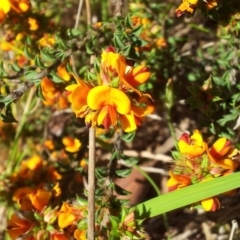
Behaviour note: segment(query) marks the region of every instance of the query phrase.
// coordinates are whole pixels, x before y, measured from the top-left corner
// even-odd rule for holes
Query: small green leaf
[[[37,87],[36,91],[37,97],[38,97],[42,100],[45,101],[46,100],[43,95],[42,93],[42,89],[40,83]]]
[[[20,72],[21,70],[21,68],[15,63],[10,64],[8,65],[10,69],[14,71],[15,72]]]
[[[120,49],[122,49],[126,46],[124,44],[117,34],[115,34],[113,39],[114,43],[115,46]]]
[[[36,78],[38,74],[39,73],[33,70],[31,70],[24,73],[26,74],[24,76],[26,80],[38,80]]]
[[[57,73],[53,70],[54,71],[51,71],[50,75],[52,78],[53,82],[57,83],[61,83],[65,81],[64,80],[56,74]]]
[[[45,68],[45,66],[42,62],[39,54],[37,54],[34,59],[34,62],[35,66],[36,66],[40,68]]]
[[[109,216],[111,224],[112,224],[112,229],[118,229],[118,223],[119,221],[117,217],[113,216]]]
[[[30,51],[30,47],[27,46],[29,45],[25,45],[24,48],[24,52],[25,56],[29,59],[33,59],[34,57],[32,53]]]
[[[120,170],[116,170],[115,172],[118,177],[126,177],[131,173],[132,169],[130,168],[128,169]]]
[[[95,52],[92,51],[93,47],[91,42],[90,41],[86,43],[86,46],[85,44],[87,54],[91,55]]]
[[[41,50],[40,54],[43,60],[46,61],[52,62],[56,60],[56,57],[52,54],[49,53],[48,49],[45,48]]]
[[[77,228],[80,230],[86,230],[87,228],[87,220],[83,218],[83,219],[78,222]]]
[[[69,29],[68,28],[67,33],[70,38],[75,38],[79,36],[80,36],[81,32],[80,30],[73,28],[74,29]]]
[[[132,142],[133,138],[134,139],[136,132],[137,131],[131,131],[133,132],[125,133],[125,131],[121,137],[122,140],[128,143],[131,142]]]
[[[140,25],[138,26],[133,29],[132,29],[131,33],[136,36],[139,37],[142,31],[143,27],[143,25]]]

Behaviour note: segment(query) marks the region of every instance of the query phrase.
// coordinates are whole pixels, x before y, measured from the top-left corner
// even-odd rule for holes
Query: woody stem
[[[89,155],[88,174],[88,240],[94,240],[95,217],[95,128],[93,127],[92,126],[89,130]]]

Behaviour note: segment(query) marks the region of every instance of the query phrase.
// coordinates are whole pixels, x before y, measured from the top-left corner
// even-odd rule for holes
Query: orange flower
[[[135,88],[136,87],[143,83],[147,81],[150,76],[150,73],[147,67],[143,65],[138,66],[134,68],[127,65],[125,57],[120,54],[115,52],[114,48],[110,47],[106,49],[108,50],[102,52],[101,59],[101,70],[100,72],[101,84],[106,85],[110,85],[114,84],[114,87],[119,88],[124,91],[131,90],[141,95],[140,91]]]
[[[39,28],[38,21],[36,19],[29,17],[28,20],[29,28],[31,31],[35,31]]]
[[[24,179],[31,179],[36,175],[36,171],[42,166],[43,162],[41,158],[39,156],[35,155],[27,159],[22,161],[21,163],[19,172],[16,172],[13,177],[18,177]]]
[[[31,5],[29,1],[30,0],[10,0],[11,6],[12,9],[18,13],[24,12],[28,11]]]
[[[177,17],[180,17],[186,13],[190,13],[191,14],[195,11],[198,1],[199,0],[181,0],[183,1],[179,7],[177,8],[175,12]]]
[[[225,138],[221,138],[217,140],[210,149],[209,152],[210,153],[212,157],[217,158],[221,158],[225,156],[232,148],[231,142]]]
[[[74,153],[78,151],[79,151],[79,150],[81,147],[81,143],[78,139],[67,136],[68,137],[64,137],[62,140],[62,141],[65,146],[65,150],[69,152]]]
[[[170,178],[167,182],[167,186],[169,191],[173,191],[179,188],[185,187],[191,184],[191,179],[187,176],[183,175],[179,175],[175,174],[171,171],[169,171]]]
[[[51,240],[68,240],[68,239],[64,234],[60,233],[54,233],[52,234],[51,235]]]
[[[144,65],[139,65],[139,66],[132,68],[126,75],[126,80],[131,86],[136,87],[146,82],[149,78],[151,74],[148,68]]]
[[[41,189],[38,189],[38,190],[29,194],[29,198],[33,206],[36,210],[40,212],[47,206],[52,195],[51,192],[46,191]]]
[[[230,141],[225,138],[221,138],[217,140],[210,149],[209,151],[207,148],[207,151],[209,158],[213,164],[219,166],[223,169],[226,170],[222,175],[224,175],[233,172],[238,166],[238,162],[233,161],[231,158],[236,152],[233,148]]]
[[[20,187],[22,188],[18,188],[14,193],[12,198],[13,200],[13,201],[17,202],[18,200],[32,192],[34,190],[30,187]]]
[[[41,189],[37,189],[39,190],[34,191],[29,194],[28,194],[20,199],[19,200],[19,204],[21,205],[21,209],[24,210],[29,210],[33,209],[33,208],[39,212],[40,212],[47,206],[52,195],[50,192]]]
[[[205,3],[208,10],[212,10],[211,9],[218,6],[218,0],[206,0]]]
[[[100,71],[101,83],[104,85],[110,85],[113,80],[118,77],[121,81],[124,77],[124,76],[127,64],[126,63],[124,56],[114,52],[115,51],[114,48],[110,48],[110,46],[107,50],[102,52],[101,59],[101,73]]]
[[[219,200],[215,197],[211,198],[209,198],[201,201],[201,204],[203,208],[207,211],[213,211],[213,212],[219,209],[220,208],[220,204]]]
[[[83,230],[76,229],[74,232],[74,238],[78,240],[87,240],[86,236],[86,232],[87,231]]]
[[[63,203],[58,216],[58,223],[59,227],[63,229],[71,225],[75,222],[77,218],[76,214],[74,214],[74,208],[67,203],[65,202]]]
[[[63,64],[62,64],[58,66],[57,71],[57,75],[62,78],[62,79],[66,81],[70,81],[71,77],[71,76],[66,69],[65,65]]]
[[[20,217],[15,214],[14,213],[11,217],[11,218],[8,223],[7,232],[12,240],[13,240],[17,239],[20,235],[25,234],[34,226],[34,223],[33,223],[27,219]]]
[[[59,109],[63,109],[68,107],[68,103],[66,98],[63,94],[61,90],[58,89],[55,85],[55,83],[46,77],[42,79],[41,83],[41,87],[43,96],[45,99],[45,101],[43,101],[44,105],[49,106],[53,106],[51,105],[58,104]]]
[[[54,37],[46,33],[44,33],[43,37],[38,41],[40,42],[38,42],[40,46],[45,47],[52,47],[55,43],[56,41]]]
[[[41,85],[42,93],[46,101],[42,102],[47,106],[49,106],[54,104],[56,100],[57,96],[57,91],[54,84],[51,80],[46,77],[44,77],[41,82]]]
[[[10,11],[11,7],[11,4],[9,0],[1,0],[0,11],[0,23],[1,23],[5,20],[6,16],[6,14]]]
[[[53,141],[49,139],[47,140],[45,140],[43,145],[45,145],[43,146],[49,150],[54,150],[55,146]]]
[[[203,154],[206,148],[206,143],[203,141],[202,136],[198,130],[195,130],[192,136],[191,137],[186,133],[184,133],[181,137],[178,142],[178,145],[180,153],[185,154],[187,154],[194,157]]]
[[[50,165],[49,167],[48,165],[47,172],[49,179],[52,179],[50,180],[54,181],[62,179],[62,175],[56,170],[54,166]]]
[[[71,104],[72,104],[72,109],[74,113],[75,111],[76,116],[81,118],[86,116],[88,108],[87,103],[87,96],[92,87],[86,84],[83,80],[77,79],[77,84],[73,84],[66,87],[66,89],[68,92],[68,99]]]
[[[98,86],[90,90],[90,91],[87,97],[87,103],[90,109],[97,111],[96,114],[96,119],[93,123],[93,125],[95,121],[98,125],[102,125],[107,129],[111,126],[115,126],[117,123],[118,118],[118,114],[120,114],[124,115],[129,113],[131,108],[131,104],[130,100],[125,93],[118,89],[102,85],[104,86]],[[88,121],[88,118],[86,118],[86,121]],[[98,99],[98,101],[95,100]]]

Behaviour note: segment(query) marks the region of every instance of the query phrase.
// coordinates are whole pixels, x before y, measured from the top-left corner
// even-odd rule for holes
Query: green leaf
[[[20,72],[21,70],[21,68],[15,63],[11,63],[13,64],[9,64],[9,68],[15,72]]]
[[[126,46],[124,44],[117,34],[115,34],[113,40],[115,46],[120,49],[122,49]]]
[[[113,216],[109,216],[112,226],[112,229],[118,229],[118,223],[119,221],[117,217]]]
[[[211,197],[219,195],[240,187],[240,172],[234,173],[229,175],[217,178],[190,186],[183,188],[177,190],[160,196],[144,202],[136,206],[131,210],[135,210],[138,216],[142,218],[153,217],[173,210],[179,208],[192,204]]]
[[[122,156],[122,158],[126,164],[131,165],[136,165],[138,163],[138,159],[132,157],[124,156],[126,155]]]
[[[34,63],[37,67],[41,68],[45,68],[45,65],[42,63],[41,58],[39,54],[37,54],[34,59]]]
[[[7,115],[5,115],[1,113],[0,112],[0,117],[2,121],[7,123],[16,122],[16,123],[18,122],[14,117],[12,113],[11,107],[9,104],[6,108],[6,112],[4,113]]]
[[[37,80],[36,77],[38,74],[39,73],[34,70],[31,70],[24,73],[26,74],[24,75],[26,80]]]
[[[136,27],[137,28],[132,29],[131,33],[136,36],[139,37],[142,31],[143,25],[140,25]]]
[[[65,81],[60,77],[57,75],[55,71],[51,71],[50,75],[52,78],[53,82],[57,83],[61,83]]]
[[[81,32],[80,30],[74,28],[72,29],[68,29],[67,32],[68,36],[70,36],[70,38],[75,38],[79,36],[80,36]]]
[[[101,178],[102,178],[107,176],[107,172],[108,170],[104,167],[99,167],[95,169],[95,176],[100,179]]]
[[[81,230],[86,230],[87,228],[87,220],[83,218],[84,219],[80,220],[77,226],[78,229]]]
[[[45,48],[41,50],[40,54],[42,58],[44,61],[48,61],[51,62],[56,60],[56,58],[53,54],[48,51],[49,50]]]
[[[133,132],[125,133],[125,131],[121,137],[122,140],[128,143],[131,142],[132,142],[133,138],[134,139],[136,131],[131,131]]]
[[[129,169],[117,170],[115,172],[118,177],[126,177],[131,173],[132,169],[131,168],[127,168]]]
[[[43,95],[42,93],[42,89],[40,83],[37,87],[36,91],[37,97],[38,97],[42,100],[45,101],[46,100]]]
[[[92,50],[93,47],[91,42],[90,41],[86,43],[86,46],[85,44],[87,54],[92,55],[94,52]]]
[[[32,53],[31,54],[30,49],[26,44],[24,47],[24,52],[25,56],[29,59],[33,59],[34,57]]]

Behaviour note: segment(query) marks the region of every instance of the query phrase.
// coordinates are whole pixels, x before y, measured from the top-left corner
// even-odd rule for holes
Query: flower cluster
[[[177,17],[181,17],[183,15],[187,13],[189,14],[193,14],[195,11],[198,5],[198,0],[182,0],[182,1],[181,5],[177,8],[175,12]],[[218,0],[206,0],[205,3],[206,8],[209,10],[210,10],[218,6]]]
[[[2,23],[5,19],[8,13],[12,10],[18,13],[22,13],[28,11],[31,5],[29,0],[1,0],[0,11],[0,23]]]
[[[135,67],[129,65],[127,60],[123,55],[116,53],[114,48],[110,47],[103,51],[101,56],[100,71],[97,76],[98,82],[94,84],[87,83],[77,78],[77,84],[70,85],[66,89],[68,92],[68,99],[72,105],[72,110],[75,112],[76,116],[81,118],[85,117],[85,122],[94,126],[102,126],[106,129],[113,127],[116,129],[121,129],[126,132],[134,131],[141,123],[146,115],[153,112],[154,108],[152,104],[152,99],[150,95],[143,93],[137,89],[138,86],[144,83],[149,79],[150,75],[148,68],[144,65],[139,65]]]
[[[8,223],[7,232],[12,240],[16,239],[21,236],[24,239],[39,240],[37,239],[67,240],[71,236],[78,240],[86,240],[86,230],[78,229],[77,227],[77,223],[86,218],[85,212],[86,206],[73,206],[65,201],[59,206],[53,207],[52,203],[56,203],[58,198],[61,194],[61,190],[57,184],[51,191],[48,191],[41,188],[35,189],[27,188],[20,194],[13,199],[19,204],[21,210],[21,214],[13,213]]]
[[[195,130],[191,137],[189,134],[185,133],[181,136],[178,142],[179,153],[176,154],[176,161],[173,168],[170,172],[170,178],[167,184],[170,192],[171,191],[194,184],[205,181],[211,180],[211,179],[229,174],[236,170],[238,166],[238,162],[234,160],[237,155],[238,157],[238,150],[233,147],[230,141],[225,138],[221,138],[216,141],[210,148],[207,143],[203,141],[202,136],[198,130]],[[217,198],[213,196],[213,198],[206,199],[201,201],[203,208],[207,211],[214,211],[220,208],[220,204]]]

